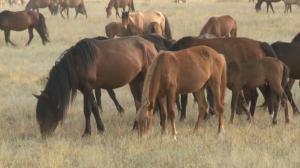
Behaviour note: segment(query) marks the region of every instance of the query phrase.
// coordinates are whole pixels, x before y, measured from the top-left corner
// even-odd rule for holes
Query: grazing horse
[[[291,6],[295,4],[297,4],[299,7],[300,3],[300,0],[283,0],[285,4],[285,9],[284,13],[288,13],[288,11],[289,9],[292,14],[292,7]]]
[[[140,135],[146,133],[151,127],[153,123],[153,111],[156,98],[158,98],[160,106],[162,125],[162,133],[167,135],[167,119],[170,118],[173,132],[174,139],[176,139],[177,132],[175,125],[175,111],[174,107],[175,103],[175,94],[186,94],[194,92],[197,99],[199,115],[195,127],[195,131],[200,131],[201,126],[207,105],[204,92],[207,82],[210,86],[216,102],[216,108],[219,114],[219,124],[218,131],[220,132],[224,127],[223,120],[224,104],[224,100],[226,89],[226,62],[224,56],[218,53],[210,47],[204,46],[198,46],[175,52],[166,51],[162,52],[155,58],[150,66],[144,83],[141,106],[136,116],[136,122],[137,120]]]
[[[256,12],[259,12],[261,10],[261,6],[263,2],[266,2],[267,4],[267,13],[269,9],[269,5],[270,6],[274,14],[275,12],[273,9],[272,2],[279,2],[282,0],[258,0],[258,1],[255,6]]]
[[[130,29],[122,30],[122,23],[120,22],[112,22],[110,23],[105,26],[106,36],[109,38],[114,38],[116,36],[120,37],[133,36],[133,34]]]
[[[107,17],[108,19],[112,13],[112,7],[114,7],[116,11],[116,17],[119,17],[120,19],[119,11],[118,13],[118,8],[123,8],[123,13],[125,10],[125,8],[128,4],[128,12],[133,11],[135,11],[134,4],[133,0],[110,0],[108,6],[104,9],[106,9]]]
[[[50,11],[52,15],[56,15],[58,11],[58,0],[30,0],[27,4],[25,8],[25,11],[36,10],[39,14],[39,8],[44,8],[48,7],[48,8]]]
[[[219,53],[224,55],[228,65],[231,61],[243,61],[262,58],[268,56],[276,57],[276,55],[271,47],[266,43],[246,38],[222,38],[202,39],[198,39],[193,37],[187,36],[179,40],[171,46],[168,50],[171,51],[177,51],[191,47],[200,45],[204,45],[212,48]],[[181,119],[183,120],[186,116],[186,111],[184,110],[187,103],[187,95],[185,96],[182,95],[181,100],[183,102],[182,105]],[[207,90],[208,94],[207,94],[210,107],[214,106],[212,94],[209,88]],[[255,103],[251,103],[250,111],[255,110]],[[257,93],[251,92],[252,95],[258,95]],[[210,111],[212,114],[213,112],[211,109]]]
[[[148,69],[153,59],[157,55],[157,51],[152,43],[139,37],[130,37],[111,40],[83,39],[74,46],[64,52],[50,71],[49,79],[44,90],[41,95],[35,95],[38,99],[36,110],[36,116],[42,135],[46,135],[53,132],[58,124],[63,118],[70,104],[75,98],[77,90],[80,90],[84,97],[84,112],[86,123],[83,136],[88,136],[91,134],[90,117],[92,112],[96,120],[98,132],[102,133],[104,130],[104,126],[100,117],[96,102],[92,91],[96,88],[113,89],[129,84],[135,101],[136,109],[140,107],[141,93],[141,85]]]
[[[61,11],[60,11],[62,18],[65,18],[62,13],[66,8],[67,12],[67,17],[69,20],[69,8],[75,8],[76,15],[75,16],[75,20],[77,17],[78,13],[79,13],[86,16],[87,19],[87,12],[84,4],[84,0],[59,0],[59,3],[61,7]]]
[[[232,17],[228,15],[223,15],[225,16],[215,17],[211,17],[204,26],[201,31],[199,35],[199,36],[203,34],[208,33],[216,36],[217,37],[229,37],[229,33],[231,36],[232,37],[236,37],[237,33],[237,26],[236,22]]]
[[[148,34],[149,32],[149,34],[156,33],[161,35],[162,37],[163,35],[163,33],[160,26],[157,22],[151,22],[149,26]]]
[[[163,33],[163,36],[167,38],[168,39],[172,39],[172,36],[170,26],[167,17],[162,13],[158,11],[154,10],[149,10],[151,11],[143,12],[133,12],[131,13],[127,12],[123,12],[122,15],[122,22],[124,30],[128,29],[127,28],[131,29],[131,30],[134,35],[138,34],[136,35],[148,34],[149,27],[150,23],[155,22],[159,24]]]
[[[32,11],[23,11],[13,12],[6,10],[0,13],[0,29],[4,31],[5,38],[5,42],[10,44],[14,46],[16,46],[12,41],[11,43],[9,36],[10,36],[10,32],[11,30],[18,31],[22,31],[26,29],[28,29],[29,35],[29,39],[26,45],[26,46],[30,46],[29,45],[34,36],[33,33],[33,29],[36,29],[42,40],[44,46],[46,42],[50,42],[48,38],[49,35],[48,32],[44,16],[40,13],[39,13]]]
[[[289,69],[286,65],[277,59],[269,57],[259,59],[240,62],[234,61],[228,64],[227,69],[227,85],[230,90],[232,90],[231,113],[230,121],[229,123],[233,124],[234,114],[237,107],[237,103],[240,93],[243,88],[254,89],[267,83],[267,86],[272,88],[280,99],[282,104],[285,105],[285,119],[288,124],[289,120],[288,112],[286,104],[286,96],[283,89],[286,85],[288,83]],[[277,116],[279,101],[274,104],[275,110],[273,120],[273,124],[277,124]],[[250,113],[246,110],[245,110],[249,120],[251,121],[251,116],[254,116],[254,111]]]

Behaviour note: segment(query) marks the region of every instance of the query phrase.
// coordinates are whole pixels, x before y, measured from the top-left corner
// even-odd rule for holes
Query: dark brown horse
[[[5,37],[5,41],[6,43],[10,43],[11,45],[16,46],[15,44],[11,42],[9,36],[10,36],[10,32],[11,30],[16,31],[22,31],[26,29],[28,29],[29,35],[29,39],[26,45],[26,46],[30,46],[29,45],[34,36],[33,35],[33,29],[36,29],[42,40],[43,45],[47,44],[46,43],[46,42],[50,42],[48,38],[48,32],[44,16],[40,13],[39,13],[32,11],[23,11],[15,12],[7,11],[7,10],[0,13],[0,29],[4,31]]]
[[[246,38],[223,38],[203,39],[199,39],[192,37],[188,36],[183,38],[179,40],[168,49],[171,51],[177,51],[191,47],[200,45],[204,45],[212,48],[218,52],[224,55],[227,62],[227,64],[233,61],[243,61],[262,58],[268,56],[276,57],[276,55],[270,46],[266,43]],[[185,106],[187,101],[187,95],[182,95],[181,99],[182,105],[181,119],[184,119],[186,116]],[[214,107],[212,94],[208,86],[208,94],[207,94],[210,106],[210,107]],[[255,106],[254,103],[251,103],[251,110],[255,110]],[[209,111],[213,114],[213,109]],[[251,93],[254,94],[256,93]]]
[[[279,2],[282,0],[258,0],[258,1],[255,6],[256,12],[259,12],[261,10],[261,6],[263,2],[266,2],[267,6],[267,13],[269,9],[269,5],[270,6],[274,14],[275,12],[273,9],[272,2]]]
[[[83,39],[74,46],[64,52],[61,56],[50,72],[49,79],[43,92],[40,96],[35,95],[38,99],[36,110],[36,114],[41,133],[45,135],[53,132],[58,124],[63,118],[70,104],[76,96],[76,91],[80,90],[84,97],[84,113],[86,121],[85,130],[83,136],[87,136],[91,134],[90,117],[92,111],[97,123],[98,132],[102,133],[104,130],[104,126],[101,120],[95,99],[92,92],[94,88],[114,89],[129,84],[135,101],[136,109],[140,106],[141,95],[140,91],[143,78],[146,74],[148,68],[151,63],[153,58],[157,55],[157,51],[152,43],[139,37],[130,37],[111,40]],[[119,48],[116,50],[116,45]]]
[[[294,43],[300,42],[300,33],[298,33],[292,40],[291,42]]]
[[[39,8],[44,8],[48,7],[48,8],[50,11],[52,15],[56,15],[58,11],[58,0],[30,0],[27,4],[25,8],[25,11],[36,10],[37,10],[38,14],[39,12]]]
[[[211,17],[203,27],[199,35],[199,36],[204,34],[207,33],[214,35],[217,37],[229,37],[230,34],[232,38],[237,36],[237,26],[236,22],[232,17],[228,15],[223,15],[225,16],[215,17]]]
[[[128,12],[133,11],[135,11],[134,4],[133,0],[110,0],[108,6],[106,8],[107,18],[109,18],[112,13],[112,7],[114,7],[116,11],[116,17],[119,17],[120,19],[119,11],[118,13],[118,8],[123,8],[123,13],[125,10],[125,8],[128,4]]]
[[[177,133],[175,125],[175,94],[185,94],[195,92],[198,104],[198,113],[199,111],[198,119],[195,126],[195,131],[200,131],[201,126],[207,105],[204,92],[207,83],[209,84],[214,95],[216,103],[216,109],[219,114],[219,122],[218,131],[220,132],[224,127],[223,120],[224,104],[225,106],[224,100],[226,89],[226,62],[224,56],[218,53],[210,47],[204,46],[197,46],[175,52],[165,51],[160,53],[153,61],[149,68],[144,84],[142,99],[142,104],[137,114],[136,119],[138,126],[140,135],[146,133],[151,127],[153,123],[153,112],[156,98],[158,98],[160,106],[162,125],[162,133],[167,135],[167,119],[170,118],[172,126],[172,133],[175,140]]]
[[[69,20],[69,8],[75,8],[76,15],[75,16],[75,20],[77,17],[78,13],[79,13],[86,16],[87,19],[87,12],[84,4],[84,0],[59,0],[59,3],[61,7],[61,11],[60,12],[63,19],[64,17],[62,13],[66,8],[67,12],[67,17]]]
[[[232,90],[231,113],[230,123],[233,124],[234,115],[237,105],[237,103],[241,90],[245,88],[250,89],[254,89],[258,87],[266,85],[274,90],[279,99],[273,104],[274,110],[273,124],[277,124],[277,115],[280,99],[283,106],[285,106],[285,115],[286,123],[290,122],[289,121],[288,110],[286,104],[286,96],[283,89],[288,84],[289,69],[286,65],[276,58],[267,57],[259,59],[239,62],[234,61],[228,64],[227,68],[227,85],[230,90]],[[246,112],[248,116],[248,120],[251,120],[251,116],[255,115],[254,114],[254,110],[251,115],[248,111],[246,107],[244,107]],[[272,96],[268,95],[267,98]]]

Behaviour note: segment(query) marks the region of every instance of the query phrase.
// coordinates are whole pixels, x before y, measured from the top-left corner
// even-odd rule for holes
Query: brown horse
[[[48,8],[50,11],[52,15],[56,15],[58,11],[58,0],[30,0],[27,4],[25,8],[25,11],[36,10],[37,10],[38,14],[39,12],[39,8],[44,8],[48,7]]]
[[[131,91],[134,97],[137,110],[140,106],[141,92],[141,84],[149,66],[153,58],[157,55],[157,51],[152,43],[139,37],[130,37],[111,40],[83,39],[74,46],[64,52],[61,56],[50,72],[49,79],[43,92],[40,96],[35,95],[38,99],[36,110],[37,120],[39,124],[40,130],[43,135],[48,134],[53,132],[58,124],[63,118],[67,110],[69,105],[75,97],[77,89],[80,90],[84,97],[84,112],[86,121],[85,130],[83,136],[87,136],[91,134],[90,117],[92,111],[97,123],[98,132],[102,133],[104,130],[104,126],[101,120],[95,99],[92,91],[96,88],[112,89],[124,86],[129,83]],[[116,45],[119,48],[116,50]]]
[[[114,38],[116,36],[121,37],[132,36],[133,34],[130,29],[122,30],[122,23],[120,22],[112,22],[110,23],[105,26],[106,36],[109,38]]]
[[[149,34],[150,34],[154,33],[159,34],[163,36],[163,33],[160,26],[157,22],[151,22],[149,26],[149,31],[148,29]]]
[[[267,4],[267,13],[269,9],[269,5],[270,6],[274,14],[275,12],[273,9],[272,2],[279,2],[282,0],[258,0],[258,1],[255,6],[256,12],[259,12],[261,10],[261,6],[263,2],[266,2]]]
[[[155,22],[159,24],[163,33],[163,36],[167,38],[168,39],[172,39],[172,36],[170,26],[167,17],[162,13],[158,11],[154,10],[149,10],[151,11],[143,12],[133,12],[131,13],[127,12],[123,12],[122,15],[122,22],[124,30],[128,29],[127,28],[131,29],[131,30],[134,35],[138,34],[136,35],[148,34],[149,27],[150,23]]]
[[[231,113],[230,123],[233,124],[234,114],[236,110],[237,103],[240,93],[243,88],[254,89],[267,83],[268,87],[272,88],[280,99],[283,105],[286,104],[286,96],[284,92],[284,89],[288,81],[289,72],[289,68],[283,63],[277,59],[269,57],[259,59],[255,60],[251,60],[240,62],[232,61],[227,67],[227,85],[230,90],[232,90]],[[277,114],[279,102],[278,100],[275,104],[275,111],[273,119],[273,124],[277,124]],[[285,119],[288,124],[289,118],[288,113],[287,106],[285,106],[286,110],[285,111]],[[250,113],[246,110],[245,110],[248,116],[248,120],[251,120]],[[251,115],[254,116],[254,111]]]
[[[125,10],[125,8],[128,4],[128,12],[133,11],[135,11],[134,4],[133,0],[110,0],[108,6],[104,9],[106,9],[107,17],[108,19],[112,13],[112,7],[114,7],[116,11],[116,17],[119,17],[120,19],[119,11],[118,13],[118,8],[123,8],[123,13]]]
[[[276,57],[276,55],[271,47],[266,43],[246,38],[221,38],[203,39],[199,39],[192,37],[188,36],[183,38],[179,40],[169,48],[169,51],[177,51],[191,47],[200,45],[204,45],[212,48],[218,52],[224,55],[227,62],[227,64],[233,61],[243,61],[262,58],[268,56]],[[182,95],[182,106],[181,119],[183,120],[186,116],[185,106],[187,101],[187,95]],[[214,104],[212,94],[208,86],[207,92],[208,100],[211,108]],[[251,110],[255,110],[255,103],[251,103]],[[213,115],[213,111],[210,107],[210,111]],[[255,93],[250,93],[255,95]]]
[[[225,16],[215,17],[211,17],[204,26],[201,31],[199,35],[199,36],[203,34],[208,33],[216,36],[217,37],[229,37],[229,33],[231,36],[232,37],[236,37],[237,33],[237,26],[236,22],[232,17],[228,15],[223,15]]]
[[[13,12],[6,10],[0,13],[0,29],[4,31],[5,38],[5,42],[10,44],[14,46],[16,46],[12,41],[11,43],[9,36],[10,36],[10,32],[11,30],[18,31],[22,31],[26,29],[28,29],[29,35],[29,39],[26,45],[26,46],[30,46],[29,45],[34,36],[33,35],[33,29],[36,29],[42,40],[43,45],[44,45],[48,42],[50,42],[48,38],[49,35],[48,32],[44,16],[40,13],[35,12],[31,11],[23,11]]]
[[[142,99],[142,104],[137,114],[136,119],[138,126],[140,135],[146,133],[151,127],[153,123],[153,112],[156,96],[158,99],[161,107],[162,133],[167,135],[167,118],[169,117],[171,121],[174,139],[176,139],[177,132],[175,125],[175,111],[174,107],[175,103],[175,94],[185,94],[195,92],[198,104],[198,112],[199,110],[198,120],[195,126],[195,131],[200,131],[201,126],[207,105],[205,98],[204,92],[207,83],[210,85],[216,101],[216,108],[219,113],[219,132],[224,128],[223,121],[224,103],[224,99],[226,88],[226,63],[225,58],[210,47],[202,46],[198,46],[175,52],[168,52],[170,51],[160,52],[159,54],[153,61],[149,68],[144,84]],[[166,96],[168,96],[168,109],[166,106]]]
[[[66,8],[67,12],[67,17],[69,20],[69,8],[75,8],[76,15],[75,16],[75,20],[77,17],[78,13],[79,13],[86,16],[87,19],[87,12],[84,4],[84,0],[59,0],[59,3],[61,7],[61,11],[60,11],[62,18],[65,18],[62,13]]]

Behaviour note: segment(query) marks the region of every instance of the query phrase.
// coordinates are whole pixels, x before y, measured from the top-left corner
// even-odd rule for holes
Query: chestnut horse
[[[112,22],[110,23],[105,26],[106,36],[109,38],[114,38],[116,36],[120,37],[133,36],[133,34],[130,29],[122,30],[122,23],[120,22]]]
[[[149,66],[153,58],[157,55],[157,51],[152,43],[139,37],[130,37],[111,40],[83,39],[74,46],[64,52],[63,53],[50,72],[49,79],[44,90],[41,95],[35,95],[38,99],[36,110],[37,119],[42,135],[50,134],[54,131],[58,124],[63,118],[70,104],[74,100],[78,88],[84,96],[84,112],[86,123],[83,136],[87,136],[91,134],[90,117],[92,111],[97,123],[98,132],[102,133],[104,130],[104,126],[101,120],[95,99],[92,91],[96,88],[113,89],[129,84],[135,101],[136,109],[140,107],[141,93],[141,84]],[[116,45],[119,48],[116,50]]]
[[[140,135],[146,133],[151,127],[153,123],[153,111],[156,98],[158,98],[160,106],[162,125],[162,133],[167,135],[167,119],[170,118],[173,132],[174,139],[176,139],[177,132],[175,125],[175,94],[185,94],[194,92],[197,99],[199,115],[195,127],[195,131],[200,131],[201,126],[207,105],[204,92],[207,83],[209,84],[214,95],[216,103],[216,108],[219,114],[219,124],[218,131],[220,132],[224,127],[223,120],[224,104],[224,100],[226,89],[226,62],[224,56],[218,53],[210,47],[204,46],[197,46],[175,52],[166,51],[162,52],[155,58],[150,66],[144,83],[141,106],[136,116],[136,122],[137,120]]]
[[[149,27],[150,23],[155,22],[159,24],[163,33],[163,36],[167,38],[168,39],[172,39],[172,36],[170,26],[167,17],[162,13],[158,11],[154,10],[149,10],[151,11],[143,12],[133,12],[131,13],[127,12],[123,12],[122,15],[122,22],[124,30],[128,29],[127,28],[131,29],[131,30],[134,35],[138,34],[136,35],[148,34]]]
[[[191,47],[200,45],[204,45],[212,48],[218,52],[224,55],[227,62],[227,64],[233,61],[243,61],[262,58],[268,56],[277,57],[271,46],[266,43],[246,38],[222,38],[202,39],[198,39],[190,36],[186,36],[179,40],[169,48],[169,51],[177,51]],[[183,120],[186,116],[185,107],[187,103],[187,96],[182,95],[181,99],[183,108],[182,106],[181,119]],[[214,106],[212,94],[208,86],[208,94],[207,94],[210,107],[213,107]],[[255,110],[255,106],[256,102],[251,104],[251,111]],[[214,113],[212,109],[210,108],[210,113]],[[255,93],[251,93],[257,96],[259,95]],[[251,96],[254,97],[256,96]]]
[[[59,0],[59,3],[61,7],[61,11],[60,11],[62,18],[65,18],[62,13],[66,8],[67,12],[67,17],[69,20],[69,8],[75,8],[76,15],[75,16],[75,20],[77,17],[78,13],[79,13],[86,16],[87,19],[87,12],[84,4],[84,0]]]
[[[201,31],[199,35],[199,36],[203,34],[208,33],[216,36],[217,37],[229,37],[229,33],[231,36],[232,37],[236,37],[237,33],[237,26],[236,22],[232,17],[228,15],[223,15],[225,16],[215,17],[211,17],[204,26]]]
[[[41,37],[43,45],[44,45],[48,42],[50,42],[48,38],[49,35],[48,32],[44,16],[40,13],[39,13],[32,11],[23,11],[13,12],[6,10],[0,13],[0,29],[4,31],[5,37],[5,41],[6,43],[10,43],[11,45],[16,46],[12,41],[11,43],[9,36],[10,36],[10,32],[11,30],[18,31],[22,31],[26,29],[28,29],[29,35],[29,39],[26,45],[27,46],[29,46],[34,36],[33,35],[33,29],[35,29]]]
[[[274,14],[275,12],[273,9],[272,2],[279,2],[282,0],[258,0],[258,1],[255,6],[256,12],[259,12],[261,10],[261,6],[263,2],[266,2],[267,4],[267,13],[269,9],[269,5],[270,6]]]
[[[118,8],[123,8],[123,13],[125,10],[125,8],[128,4],[128,12],[133,11],[135,11],[134,4],[133,0],[110,0],[108,6],[104,9],[106,9],[107,17],[108,19],[112,13],[112,7],[114,7],[116,11],[116,17],[119,17],[120,19],[119,11],[118,13]]]
[[[283,63],[279,59],[268,57],[258,59],[239,62],[234,61],[228,64],[227,69],[227,85],[230,90],[232,90],[231,113],[230,121],[229,123],[233,124],[234,115],[237,106],[237,102],[241,91],[244,88],[250,89],[254,89],[267,83],[267,86],[272,88],[275,92],[278,97],[280,98],[282,105],[285,105],[285,119],[287,124],[289,121],[288,110],[286,104],[286,96],[284,92],[284,89],[288,81],[289,72],[289,68]],[[279,105],[279,101],[278,99],[274,105],[274,111],[273,124],[277,124],[277,114]],[[251,119],[250,113],[246,110],[245,110],[249,121]],[[254,117],[254,110],[251,114]],[[247,109],[246,107],[243,108]]]
[[[44,8],[48,7],[48,8],[50,11],[52,15],[56,15],[58,11],[58,0],[30,0],[27,4],[25,8],[25,11],[36,10],[39,14],[39,8]]]

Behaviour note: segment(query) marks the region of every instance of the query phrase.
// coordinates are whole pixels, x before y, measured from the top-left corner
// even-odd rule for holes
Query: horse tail
[[[45,18],[40,12],[39,15],[39,21],[38,25],[36,29],[42,40],[44,46],[46,42],[50,42],[49,37],[49,35],[47,27],[45,22]]]
[[[170,25],[168,20],[165,14],[162,15],[165,17],[165,33],[166,37],[168,40],[172,39],[172,37]]]
[[[221,85],[220,89],[221,93],[221,101],[224,106],[225,104],[225,98],[227,86],[227,66],[226,61],[224,55],[220,55],[222,56],[224,61],[224,65],[221,76]]]
[[[274,50],[273,49],[269,44],[265,42],[261,42],[261,47],[264,52],[265,52],[266,56],[269,56],[274,58],[278,58]]]
[[[152,21],[150,31],[151,35],[153,33],[157,33],[156,29],[155,24],[154,25]]]
[[[135,11],[134,4],[133,0],[132,0],[131,5],[131,11],[134,12]]]

